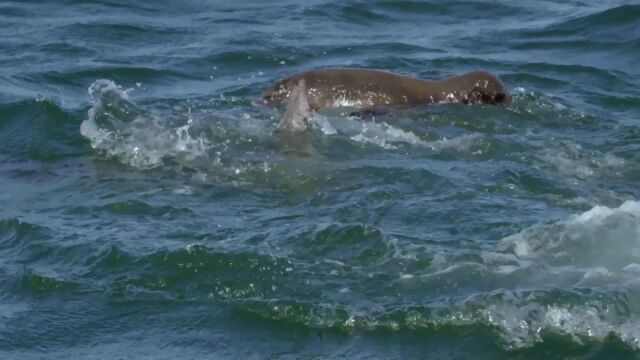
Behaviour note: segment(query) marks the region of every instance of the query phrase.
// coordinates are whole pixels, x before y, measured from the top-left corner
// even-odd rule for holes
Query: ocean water
[[[504,0],[430,1],[223,1],[24,0],[0,2],[0,214],[0,359],[579,359],[628,359],[640,357],[640,7],[635,1],[542,0],[517,2]],[[287,152],[273,132],[281,113],[251,105],[264,87],[289,74],[320,67],[375,68],[435,80],[473,70],[487,70],[499,76],[514,97],[508,107],[448,105],[420,107],[366,120],[349,117],[343,109],[316,114],[310,153],[304,155]]]

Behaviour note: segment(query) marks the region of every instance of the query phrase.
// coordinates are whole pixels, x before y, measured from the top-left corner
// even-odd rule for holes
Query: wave
[[[550,73],[554,73],[560,75],[569,75],[573,76],[580,75],[584,75],[591,76],[600,81],[611,83],[621,87],[627,84],[626,81],[617,76],[615,72],[592,66],[578,65],[573,64],[569,65],[563,64],[555,64],[545,63],[529,62],[520,66],[520,68],[526,72],[539,74]]]
[[[555,23],[541,30],[531,31],[530,35],[549,37],[554,36],[561,36],[578,35],[581,37],[587,37],[592,40],[597,39],[607,39],[611,42],[617,42],[623,39],[631,40],[635,40],[632,34],[637,34],[640,30],[640,5],[624,5],[595,13]]]
[[[313,58],[314,54],[307,49],[301,50],[290,47],[276,47],[266,51],[267,50],[260,51],[256,50],[250,51],[227,51],[215,54],[184,60],[182,64],[190,67],[201,68],[213,68],[227,71],[234,69],[241,69],[242,72],[246,72],[246,69],[260,69],[264,70],[271,69],[281,69],[283,65],[296,66],[300,66],[303,60]]]
[[[625,41],[617,41],[614,43],[602,41],[594,41],[593,39],[575,40],[554,39],[545,41],[533,40],[529,39],[528,41],[522,43],[518,43],[512,46],[512,49],[517,50],[549,50],[572,51],[580,52],[595,51],[608,52],[610,53],[616,50],[620,50],[619,54],[627,54],[632,55],[634,50],[640,47],[640,41],[636,39]]]
[[[30,271],[20,276],[24,291],[43,294],[71,291],[98,291],[122,302],[155,299],[224,303],[237,310],[280,322],[318,329],[337,329],[341,331],[407,331],[426,330],[438,332],[453,328],[476,332],[488,332],[499,338],[502,346],[509,350],[529,348],[540,343],[560,338],[568,344],[604,342],[613,336],[634,350],[640,350],[640,314],[636,305],[640,299],[632,289],[638,285],[637,277],[640,272],[640,202],[629,201],[616,208],[597,206],[583,213],[555,223],[535,225],[501,240],[494,250],[447,251],[446,246],[434,244],[415,244],[408,249],[399,238],[376,227],[353,224],[320,226],[309,231],[288,231],[286,235],[271,234],[271,245],[287,249],[285,254],[260,253],[246,248],[242,241],[224,234],[200,234],[201,241],[182,248],[156,250],[150,254],[136,254],[114,245],[83,257],[81,284]],[[5,225],[13,229],[16,222],[8,221]],[[402,294],[401,299],[388,294]]]
[[[305,9],[304,16],[324,18],[328,18],[332,20],[341,22],[346,21],[352,24],[371,24],[377,22],[386,22],[392,19],[369,8],[363,4],[358,4],[356,5],[343,5],[327,7],[320,6],[309,9]]]
[[[140,169],[148,169],[160,166],[171,158],[181,158],[187,160],[200,160],[215,163],[208,151],[212,146],[206,137],[201,134],[192,137],[190,132],[192,127],[190,123],[174,128],[166,127],[156,118],[146,112],[128,100],[128,91],[108,80],[98,80],[89,88],[89,92],[96,104],[88,111],[88,118],[80,125],[80,133],[90,141],[93,148],[111,158],[116,158],[125,163]]]
[[[396,12],[434,16],[450,15],[459,18],[470,18],[474,19],[483,18],[493,18],[497,16],[512,16],[515,14],[526,14],[525,10],[519,7],[516,7],[502,3],[481,1],[453,1],[445,3],[434,1],[379,1],[372,3],[372,7],[391,12]]]
[[[124,83],[155,84],[172,84],[179,80],[185,81],[200,79],[193,75],[177,70],[163,69],[159,69],[152,66],[105,66],[89,69],[85,69],[79,68],[72,71],[51,71],[44,73],[37,72],[20,75],[20,79],[29,83],[38,84],[43,83],[54,83],[69,86],[86,86],[86,84],[100,78],[110,77]]]
[[[84,153],[82,137],[74,136],[77,132],[77,124],[74,114],[66,111],[52,101],[46,100],[28,100],[15,103],[0,105],[0,151],[4,154],[23,156],[37,160],[52,160]]]
[[[0,248],[5,249],[12,249],[18,248],[34,236],[41,234],[45,229],[37,225],[26,222],[20,221],[17,219],[2,219],[0,222]]]
[[[144,36],[148,39],[153,36],[157,36],[179,34],[185,34],[183,28],[175,28],[167,27],[165,22],[156,24],[150,23],[138,23],[134,24],[130,23],[102,23],[97,22],[93,23],[74,23],[56,28],[56,31],[69,32],[73,32],[80,31],[88,37],[108,34],[108,36],[112,36],[114,40],[119,39],[126,38],[131,41],[137,36]]]
[[[286,259],[238,250],[219,250],[196,244],[191,244],[182,249],[159,251],[146,256],[135,256],[116,246],[112,246],[93,256],[87,257],[88,274],[112,274],[106,278],[102,275],[104,289],[116,294],[133,290],[127,300],[131,301],[141,297],[173,298],[184,297],[190,300],[203,299],[226,301],[249,298],[262,298],[290,291],[296,292],[295,285],[283,288],[284,279],[293,271],[293,264]],[[124,277],[118,275],[128,271],[133,271],[128,276]]]
[[[29,12],[27,10],[23,9],[18,6],[12,6],[8,4],[2,4],[4,5],[0,5],[0,12],[1,16],[5,18],[18,17],[25,17],[29,16]]]
[[[123,216],[151,217],[165,219],[170,219],[182,216],[180,215],[188,216],[192,215],[192,211],[186,208],[181,208],[168,205],[162,206],[153,206],[141,201],[133,200],[127,200],[125,201],[115,202],[93,207],[85,207],[87,206],[75,207],[65,212],[68,214],[82,214],[98,212],[104,212],[112,215]]]
[[[163,106],[155,112],[135,104],[129,97],[130,89],[125,89],[110,80],[97,80],[90,86],[89,91],[94,103],[87,113],[87,118],[80,126],[80,133],[89,141],[99,158],[114,160],[141,170],[161,169],[175,172],[201,183],[220,182],[241,186],[261,181],[272,183],[270,179],[275,178],[275,183],[282,184],[279,179],[287,177],[290,182],[297,183],[295,174],[300,174],[299,169],[293,169],[291,164],[280,163],[281,155],[274,154],[274,147],[270,145],[272,126],[267,119],[257,119],[237,104],[238,100],[234,98],[215,99],[202,102],[177,102],[171,106]],[[210,110],[211,104],[226,105],[229,109],[220,111],[221,115],[212,114]]]
[[[324,168],[322,155],[311,154],[305,163],[288,156],[286,152],[279,150],[282,146],[273,135],[273,116],[269,118],[254,108],[246,109],[243,96],[236,99],[213,99],[200,102],[177,103],[170,107],[164,106],[156,113],[135,104],[129,97],[129,91],[109,80],[97,80],[88,90],[95,104],[89,109],[87,119],[80,125],[80,133],[90,141],[92,147],[100,157],[116,160],[141,170],[160,168],[191,172],[195,180],[231,182],[236,185],[266,181],[272,185],[318,183],[320,174]],[[473,153],[483,137],[472,133],[455,136],[443,136],[434,140],[428,140],[410,130],[403,129],[383,122],[368,122],[334,114],[322,115],[318,114],[312,118],[313,126],[319,130],[314,132],[314,139],[325,138],[318,144],[323,152],[322,143],[338,141],[348,148],[342,151],[358,150],[360,144],[371,144],[383,150],[400,151],[409,146],[421,149],[432,154],[449,153]],[[211,113],[211,105],[217,105],[217,113]]]
[[[387,268],[378,272],[366,266],[360,284],[356,282],[341,283],[330,295],[326,288],[317,295],[329,302],[296,298],[267,299],[235,298],[239,308],[266,318],[322,329],[331,328],[349,331],[440,329],[451,327],[484,328],[498,336],[506,349],[523,349],[560,337],[570,343],[605,342],[613,336],[635,350],[640,350],[640,313],[637,308],[640,298],[632,289],[639,284],[637,278],[640,268],[640,202],[628,201],[617,208],[597,207],[554,224],[537,225],[500,240],[497,251],[484,251],[477,255],[432,254],[432,259],[421,267],[414,267],[410,264],[418,259],[406,254],[400,258],[391,257],[404,265],[400,268],[414,268],[415,273],[397,273]],[[334,260],[329,264],[337,270],[329,272],[338,278],[358,279],[360,270]],[[386,288],[385,293],[400,293],[403,299],[402,304],[370,292],[375,283]]]
[[[316,306],[303,302],[274,301],[267,304],[252,303],[248,302],[242,306],[242,310],[266,318],[316,329],[335,329],[348,332],[359,331],[422,331],[426,330],[446,332],[456,328],[467,333],[491,333],[499,339],[497,343],[507,350],[523,350],[545,341],[552,342],[560,340],[564,347],[596,342],[605,342],[613,337],[617,338],[630,348],[638,350],[640,317],[627,315],[623,310],[631,304],[615,294],[594,294],[589,300],[582,297],[574,299],[575,303],[568,305],[554,304],[553,297],[567,299],[571,294],[555,291],[525,292],[516,294],[497,291],[493,294],[477,296],[465,301],[464,305],[453,305],[444,303],[438,307],[427,307],[416,304],[405,306],[404,310],[380,312],[376,314],[346,307]],[[603,297],[610,300],[598,300]]]
[[[429,150],[433,153],[438,153],[448,150],[464,153],[468,152],[472,146],[478,143],[482,136],[475,133],[464,134],[450,138],[446,137],[433,141],[429,141],[410,130],[403,129],[385,122],[367,121],[341,116],[335,117],[316,114],[311,120],[312,124],[327,136],[338,135],[347,135],[351,141],[358,143],[374,145],[383,149],[390,150],[397,150],[407,146],[411,146],[424,149]]]
[[[619,111],[628,111],[633,110],[637,111],[640,110],[640,98],[634,97],[625,94],[620,96],[605,95],[595,100],[602,106],[606,108],[615,109]]]
[[[542,167],[554,167],[554,172],[582,181],[591,179],[604,178],[612,178],[619,177],[629,170],[625,159],[609,153],[602,153],[593,149],[584,149],[581,145],[567,141],[563,141],[552,148],[542,149],[536,157],[543,162]]]
[[[32,270],[28,270],[19,276],[17,283],[18,282],[22,290],[31,293],[36,294],[39,296],[61,292],[72,291],[77,288],[79,284],[68,281],[58,279],[40,274]]]
[[[147,6],[143,3],[129,4],[122,4],[116,1],[108,0],[62,0],[62,3],[70,5],[77,5],[75,6],[88,5],[93,6],[92,9],[96,6],[102,6],[106,8],[113,8],[111,9],[123,8],[129,11],[135,11],[155,12],[158,10],[152,6]],[[60,4],[61,2],[57,0],[52,1],[50,0],[39,1],[31,0],[25,0],[24,3],[33,3],[37,5],[43,3],[49,3]]]
[[[640,202],[630,200],[625,202],[618,208],[611,208],[604,206],[597,206],[582,214],[554,224],[534,226],[501,240],[501,248],[511,252],[520,258],[527,259],[536,259],[550,265],[561,266],[571,266],[590,269],[599,268],[617,273],[624,274],[626,269],[634,269],[640,261]]]

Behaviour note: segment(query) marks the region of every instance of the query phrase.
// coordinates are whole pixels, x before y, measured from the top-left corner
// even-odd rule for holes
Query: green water
[[[220,1],[67,1],[0,2],[0,165],[0,359],[199,359],[203,358],[272,359],[530,359],[638,359],[640,339],[640,122],[640,6],[624,1],[587,2],[385,1],[283,1],[231,4]],[[447,105],[415,108],[364,121],[333,109],[313,116],[312,150],[307,156],[288,153],[273,132],[281,113],[250,105],[264,87],[289,74],[320,67],[376,68],[433,80],[481,68],[498,75],[512,94],[509,107]]]

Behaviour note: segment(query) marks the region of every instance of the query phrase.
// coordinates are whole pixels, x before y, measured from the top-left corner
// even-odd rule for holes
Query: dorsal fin
[[[306,83],[304,79],[301,79],[298,83],[292,87],[286,105],[286,110],[280,122],[277,127],[277,131],[296,132],[301,132],[310,131],[310,119],[312,114],[306,94]]]

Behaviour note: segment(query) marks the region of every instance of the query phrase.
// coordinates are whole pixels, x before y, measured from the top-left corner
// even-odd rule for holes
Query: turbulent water
[[[0,359],[166,359],[235,358],[239,359],[576,358],[630,359],[640,357],[640,6],[630,1],[319,1],[216,1],[27,0],[0,2],[0,223]],[[290,73],[321,67],[376,68],[433,80],[473,70],[487,70],[499,76],[513,96],[509,107],[447,105],[416,108],[366,120],[348,116],[349,109],[324,112],[313,116],[313,137],[307,153],[293,153],[273,131],[282,113],[251,105],[263,88]]]

